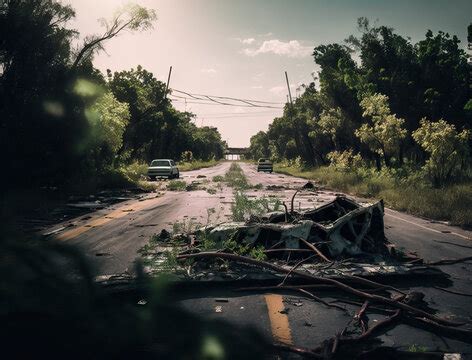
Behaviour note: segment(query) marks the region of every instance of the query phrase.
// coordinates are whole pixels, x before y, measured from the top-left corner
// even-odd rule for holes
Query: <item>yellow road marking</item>
[[[82,225],[56,235],[56,239],[61,240],[69,240],[74,238],[89,230],[103,225],[111,221],[128,215],[133,212],[141,210],[149,206],[151,201],[151,200],[155,200],[154,198],[138,202],[135,204],[129,205],[125,205],[105,215],[96,218]]]
[[[283,298],[281,295],[273,294],[265,295],[265,300],[267,305],[269,318],[271,326],[272,333],[275,341],[289,345],[293,344],[289,322],[288,317],[285,313],[281,313],[285,308],[283,302]]]
[[[386,215],[391,217],[408,223],[424,229],[428,230],[432,232],[443,234],[449,234],[457,236],[467,240],[471,240],[471,238],[467,236],[451,231],[449,231],[445,233],[439,230],[434,229],[402,218],[400,217],[395,216],[390,213],[386,214]],[[388,209],[385,209],[390,211],[388,212],[393,212],[392,210]]]

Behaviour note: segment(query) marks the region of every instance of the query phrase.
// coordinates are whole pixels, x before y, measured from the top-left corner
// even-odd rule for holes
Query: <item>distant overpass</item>
[[[227,160],[236,160],[240,159],[240,157],[245,155],[249,153],[249,148],[243,148],[229,147],[225,152],[225,156]]]

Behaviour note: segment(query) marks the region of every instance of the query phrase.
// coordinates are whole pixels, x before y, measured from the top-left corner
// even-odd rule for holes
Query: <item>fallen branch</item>
[[[433,288],[444,291],[445,292],[457,295],[469,297],[472,297],[472,294],[464,293],[451,290],[450,290],[443,288],[435,286],[433,286]]]
[[[263,286],[243,287],[232,290],[235,291],[262,291],[285,290],[292,290],[301,288],[305,289],[326,290],[328,291],[333,290],[338,288],[334,285],[322,284],[301,284],[299,285],[281,285]],[[376,289],[363,289],[363,291],[368,292],[376,292]],[[343,302],[339,300],[334,300],[335,302],[338,301]]]
[[[466,257],[453,259],[444,259],[434,262],[430,262],[424,264],[426,265],[432,266],[445,265],[450,265],[463,262],[470,260],[472,260],[472,256],[470,256]]]
[[[352,275],[343,275],[343,277],[352,280],[357,281],[363,284],[369,285],[374,288],[381,289],[389,289],[397,292],[401,294],[405,295],[406,293],[397,288],[394,287],[389,285],[386,285],[369,280],[358,276]]]
[[[293,266],[290,270],[286,275],[282,281],[278,286],[282,286],[285,282],[292,272],[293,271],[297,268],[303,263],[314,257],[316,255],[313,255],[301,260]]]
[[[399,320],[401,313],[401,309],[397,309],[394,314],[390,316],[379,322],[361,335],[355,338],[350,338],[344,337],[340,338],[340,341],[346,343],[354,342],[363,340],[371,336],[375,333],[382,329],[387,327],[398,320]]]
[[[310,349],[297,347],[284,344],[274,344],[273,347],[279,350],[293,353],[301,355],[305,357],[309,357],[319,359],[324,359],[324,358],[321,354],[317,353]]]
[[[313,294],[303,289],[299,288],[297,289],[292,289],[298,291],[315,300],[319,302],[328,307],[335,308],[342,310],[344,312],[348,312],[348,310],[341,306],[335,304],[331,304],[327,302]]]
[[[275,249],[272,249],[264,250],[264,253],[281,252],[311,252],[311,250],[307,249],[303,249],[285,248],[279,248]]]
[[[472,344],[472,331],[470,330],[453,327],[440,324],[431,320],[422,318],[414,317],[405,317],[404,322],[409,325],[425,330],[432,332],[440,336],[445,336],[449,338],[459,340],[467,343]]]
[[[312,250],[322,259],[327,262],[330,262],[330,260],[318,249],[313,245],[304,239],[299,237],[297,238],[301,241]]]
[[[446,320],[404,303],[393,300],[379,295],[371,294],[361,291],[332,278],[326,278],[317,276],[296,270],[292,271],[292,273],[306,279],[310,279],[322,283],[334,285],[339,289],[362,298],[375,302],[387,304],[393,307],[407,311],[418,316],[423,317],[448,326],[460,326],[466,324]],[[274,264],[234,254],[209,252],[204,252],[200,253],[181,255],[177,256],[177,260],[205,258],[220,258],[248,264],[273,270],[279,273],[287,274],[290,270]]]

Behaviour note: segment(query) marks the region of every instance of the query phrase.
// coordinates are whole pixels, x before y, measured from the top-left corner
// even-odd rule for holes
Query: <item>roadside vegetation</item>
[[[138,64],[130,69],[109,69],[105,74],[93,66],[94,55],[103,50],[105,45],[123,32],[149,31],[157,21],[156,11],[136,5],[125,6],[116,11],[111,19],[102,19],[103,32],[95,34],[80,34],[70,28],[75,16],[73,7],[54,0],[32,1],[10,1],[1,6],[0,23],[3,29],[16,29],[12,31],[2,31],[3,40],[0,44],[0,116],[2,120],[1,153],[5,155],[2,159],[2,168],[12,188],[53,188],[63,192],[89,192],[95,189],[114,187],[133,187],[138,186],[150,161],[157,158],[171,158],[182,163],[182,170],[211,166],[224,157],[225,143],[215,127],[196,127],[193,113],[178,111],[166,94],[166,84],[158,80],[155,75]],[[41,166],[30,166],[26,177],[22,166],[35,163]],[[85,39],[81,45],[76,41],[79,37]]]
[[[405,176],[385,171],[378,172],[370,168],[363,168],[347,171],[340,171],[329,166],[314,168],[303,168],[285,163],[281,163],[274,166],[274,171],[313,180],[332,189],[361,197],[383,199],[387,206],[398,210],[433,219],[448,221],[453,224],[468,227],[472,226],[472,181],[454,184],[442,188],[434,188],[426,181],[422,175],[414,172],[409,176]]]
[[[200,160],[196,160],[189,162],[179,162],[178,165],[177,165],[180,171],[187,171],[196,170],[200,169],[214,166],[220,163],[220,160],[211,159],[211,160],[204,161]]]
[[[393,208],[459,225],[472,226],[472,158],[471,154],[472,94],[471,85],[472,64],[467,60],[469,56],[457,37],[440,31],[436,33],[428,30],[424,38],[415,43],[386,26],[372,26],[366,18],[359,18],[358,23],[359,35],[351,35],[345,42],[317,46],[313,51],[314,62],[320,66],[319,87],[314,82],[299,89],[304,92],[290,104],[286,104],[283,115],[274,119],[267,132],[261,131],[252,137],[249,152],[253,159],[269,157],[277,164],[276,170],[313,179],[332,188],[362,196],[382,198]],[[469,49],[472,49],[472,23],[468,28]],[[357,54],[361,61],[355,61],[353,54]]]

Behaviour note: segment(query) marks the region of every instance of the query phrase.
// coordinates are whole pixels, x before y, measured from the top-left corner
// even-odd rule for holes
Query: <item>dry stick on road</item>
[[[462,341],[467,343],[472,344],[472,331],[470,330],[458,328],[453,327],[439,324],[435,322],[424,318],[414,317],[405,317],[404,322],[409,325],[418,328],[432,332],[440,336],[446,336],[450,337],[454,339],[458,339]]]
[[[284,285],[285,282],[292,272],[293,271],[297,268],[303,263],[314,257],[316,255],[312,255],[308,257],[299,261],[299,262],[294,265],[286,275],[282,281],[278,286],[280,287],[280,286]]]
[[[365,314],[367,309],[370,304],[369,300],[366,300],[360,309],[354,316],[353,320],[358,322],[361,325],[363,333],[367,331],[368,327],[368,320]],[[347,326],[345,329],[346,330]]]
[[[308,356],[319,359],[326,359],[326,356],[330,357],[336,351],[344,344],[350,344],[366,340],[375,334],[378,335],[381,330],[388,329],[391,325],[400,320],[401,310],[397,309],[394,314],[379,322],[361,335],[354,338],[350,338],[337,334],[327,342],[315,349],[310,349],[278,344],[273,345],[278,349],[299,354],[300,355]],[[327,344],[332,344],[330,351],[330,354],[323,354]]]
[[[323,260],[327,262],[330,262],[330,260],[318,249],[313,245],[304,239],[299,237],[296,237],[301,241],[308,247],[312,250]]]
[[[456,291],[450,290],[443,288],[435,286],[433,286],[433,288],[444,291],[445,292],[457,295],[469,297],[472,297],[472,294],[464,293]]]
[[[322,283],[334,285],[339,289],[343,291],[371,301],[386,304],[396,308],[404,310],[421,317],[424,317],[438,323],[450,326],[460,326],[466,324],[462,322],[455,322],[440,318],[427,312],[404,303],[388,298],[374,294],[370,294],[354,288],[334,279],[321,277],[295,270],[292,273],[297,275],[303,278],[313,280]],[[203,252],[201,253],[180,255],[175,259],[179,260],[205,258],[220,258],[248,264],[270,269],[280,273],[286,274],[291,270],[289,270],[277,265],[234,254],[209,252]],[[366,284],[371,284],[371,281],[366,281]],[[361,283],[360,278],[357,280]]]
[[[453,259],[443,259],[438,261],[425,263],[425,265],[433,266],[442,265],[450,265],[463,262],[470,260],[472,260],[472,256],[470,256],[466,257]]]
[[[358,276],[352,275],[347,275],[347,274],[342,276],[345,278],[352,280],[357,281],[364,284],[369,284],[371,287],[376,288],[387,289],[392,290],[399,293],[403,295],[406,295],[406,293],[397,288],[393,287],[393,286],[381,284]]]
[[[304,357],[308,357],[318,359],[324,359],[326,358],[322,355],[311,350],[307,348],[305,348],[297,347],[279,343],[275,344],[273,344],[274,348],[275,348],[282,351],[294,353],[300,355]]]
[[[243,287],[232,290],[235,291],[256,291],[279,290],[292,290],[301,288],[305,289],[326,290],[333,290],[338,288],[334,285],[320,284],[301,284],[299,285],[283,285],[263,286]],[[385,289],[363,289],[363,291],[368,292],[376,292]],[[337,301],[339,300],[334,300]]]
[[[272,249],[264,250],[264,253],[281,252],[311,252],[311,250],[307,249],[303,249],[285,248],[279,248],[275,249]]]
[[[317,301],[328,307],[332,308],[336,308],[341,310],[344,312],[348,313],[348,310],[345,308],[341,306],[335,304],[331,304],[325,301],[311,293],[301,288],[297,288],[292,290],[296,290]]]

